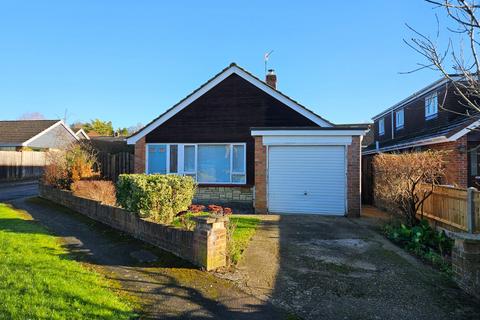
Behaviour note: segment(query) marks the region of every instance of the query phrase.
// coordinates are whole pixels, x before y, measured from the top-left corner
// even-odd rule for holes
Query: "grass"
[[[131,304],[125,298],[118,295],[115,291],[116,283],[107,280],[99,274],[70,258],[66,249],[64,249],[58,237],[52,235],[43,227],[30,219],[28,215],[5,204],[0,204],[0,319],[128,319],[136,317]]]
[[[260,219],[252,217],[242,217],[230,216],[230,221],[235,225],[232,236],[232,242],[230,245],[229,251],[230,258],[233,264],[237,264],[241,257],[244,251],[247,247],[250,240],[255,233],[258,225],[260,221]]]
[[[238,216],[232,215],[230,217],[230,227],[231,237],[233,241],[228,244],[228,251],[230,259],[233,264],[237,264],[240,259],[250,240],[255,233],[257,227],[260,221],[260,219],[253,217]],[[190,219],[195,216],[200,216],[207,215],[210,213],[204,212],[199,213],[188,213],[182,217],[175,218],[172,224],[177,227],[185,228],[193,230],[194,226],[194,222]]]

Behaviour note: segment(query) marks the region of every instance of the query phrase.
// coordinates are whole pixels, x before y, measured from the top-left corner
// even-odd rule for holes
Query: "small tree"
[[[48,185],[63,189],[69,189],[74,182],[84,179],[92,178],[99,175],[93,169],[97,159],[96,152],[88,143],[78,142],[70,143],[64,150],[52,150],[47,153],[47,165],[44,172],[43,182]]]
[[[91,131],[94,131],[101,135],[108,136],[113,136],[114,132],[113,126],[111,121],[103,121],[99,119],[94,119],[96,120],[91,120],[91,122],[87,123],[83,126],[83,128],[87,133]]]
[[[428,197],[432,194],[434,186],[445,174],[445,151],[430,151],[387,154],[380,154],[374,157],[375,183],[375,197],[386,201],[399,209],[407,225],[412,226],[416,225],[418,222],[416,215],[418,211]]]

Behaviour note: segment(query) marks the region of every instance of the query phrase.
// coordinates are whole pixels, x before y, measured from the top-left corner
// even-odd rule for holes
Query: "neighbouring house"
[[[446,79],[440,79],[373,117],[373,142],[362,151],[363,170],[362,179],[364,203],[372,203],[373,199],[374,170],[372,166],[372,160],[374,155],[380,152],[399,152],[430,149],[435,150],[449,150],[446,176],[443,183],[463,188],[471,186],[479,187],[478,147],[480,143],[480,132],[476,129],[480,124],[478,117],[471,117],[465,116],[466,107],[462,104],[461,99],[454,91],[450,81]]]
[[[78,136],[61,120],[14,120],[10,121],[0,121],[0,150],[5,151],[18,151],[27,149],[32,150],[60,149],[71,142],[79,140]]]
[[[273,70],[269,70],[265,82],[233,63],[129,138],[126,143],[135,145],[135,171],[139,173],[166,173],[192,176],[198,182],[199,186],[195,199],[197,203],[238,205],[253,209],[258,213],[281,213],[322,214],[358,216],[360,212],[361,198],[360,180],[361,142],[366,126],[352,125],[337,126],[314,113],[276,89],[277,78]]]
[[[80,129],[76,131],[75,134],[80,140],[90,140],[90,138],[86,132],[85,133],[84,129]]]

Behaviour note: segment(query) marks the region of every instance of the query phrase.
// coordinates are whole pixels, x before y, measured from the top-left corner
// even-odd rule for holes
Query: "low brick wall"
[[[152,222],[142,219],[135,214],[121,208],[105,205],[93,200],[75,196],[70,192],[49,187],[39,184],[39,192],[41,197],[64,206],[97,221],[165,250],[208,270],[213,270],[220,267],[226,266],[226,232],[225,223],[229,217],[195,217],[196,225],[195,230],[191,231]]]
[[[454,274],[454,278],[456,282],[462,289],[480,299],[480,239],[468,239],[456,238],[454,247],[452,251],[452,266]]]

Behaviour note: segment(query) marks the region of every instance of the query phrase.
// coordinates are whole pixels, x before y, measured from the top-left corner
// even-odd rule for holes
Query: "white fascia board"
[[[287,130],[252,130],[251,133],[252,136],[361,136],[365,134],[366,130],[291,130],[285,129]]]
[[[217,85],[229,76],[234,73],[246,80],[273,97],[309,119],[321,127],[331,127],[333,126],[314,113],[307,110],[293,101],[287,98],[261,81],[253,77],[246,72],[236,66],[232,66],[226,70],[200,89],[176,106],[146,127],[127,139],[127,144],[134,144],[139,140],[189,105],[197,99]]]
[[[236,74],[237,74],[254,85],[273,97],[291,108],[304,116],[318,125],[322,127],[332,127],[332,124],[330,124],[314,113],[306,109],[278,92],[265,83],[253,77],[249,74],[243,70],[235,66],[232,67],[232,68]]]
[[[89,136],[87,134],[83,129],[84,128],[80,129],[74,134],[78,137],[80,133],[81,134],[86,138],[84,139],[90,140]]]
[[[467,134],[474,130],[480,126],[480,120],[477,120],[468,126],[458,132],[450,137],[449,136],[449,141],[455,141]]]
[[[263,145],[267,145],[271,146],[276,145],[339,145],[350,145],[352,141],[352,136],[263,136],[262,141]]]
[[[41,136],[60,125],[62,125],[78,142],[79,138],[76,135],[63,121],[64,120],[60,120],[54,124],[36,135],[22,143],[22,146],[27,146],[35,140]]]
[[[403,149],[428,145],[449,142],[453,140],[448,139],[444,136],[440,136],[440,137],[422,140],[409,143],[400,144],[382,148],[370,150],[368,151],[362,152],[362,155],[366,155],[373,154],[381,152],[385,152]]]

